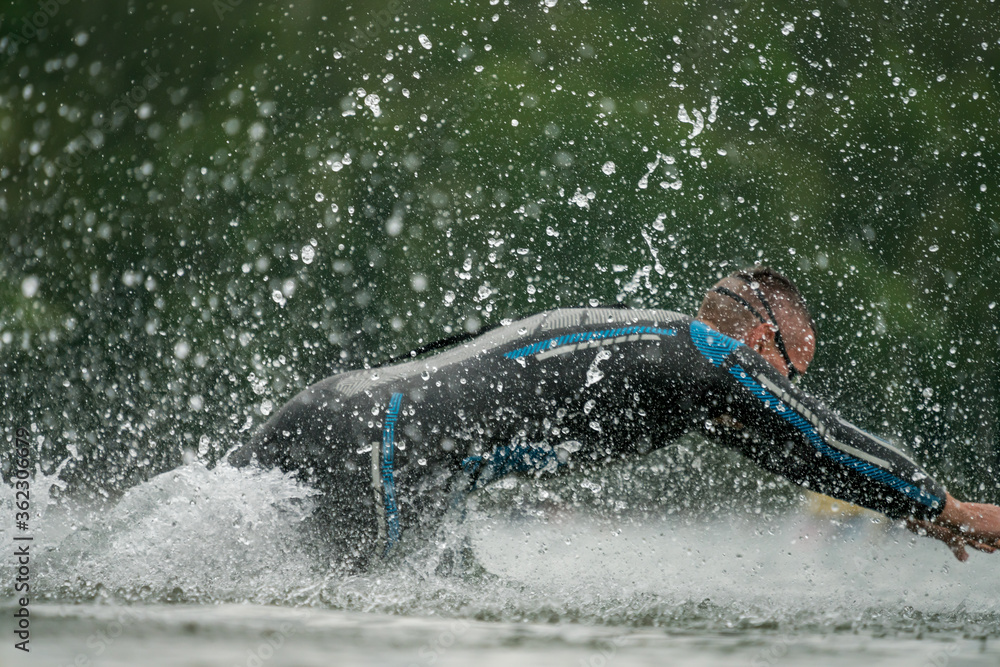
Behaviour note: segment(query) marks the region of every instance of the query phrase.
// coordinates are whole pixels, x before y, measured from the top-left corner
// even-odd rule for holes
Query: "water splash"
[[[600,362],[609,359],[612,355],[611,351],[604,348],[600,348],[588,369],[586,375],[586,386],[590,386],[597,383],[603,378],[605,374],[598,366]]]
[[[647,171],[637,184],[639,189],[647,189],[649,177],[652,176],[661,163],[661,160],[664,164],[671,165],[677,161],[673,156],[666,155],[657,151],[656,158],[653,162],[647,164]],[[661,183],[661,187],[665,187],[663,183]],[[679,184],[681,181],[674,181]]]
[[[111,508],[64,507],[60,523],[72,525],[68,536],[49,535],[50,546],[41,560],[38,589],[41,594],[60,599],[86,599],[109,590],[125,598],[174,599],[224,599],[283,600],[289,597],[289,582],[303,582],[319,564],[305,549],[298,526],[312,512],[314,492],[288,475],[273,470],[237,469],[222,463],[212,470],[197,460],[132,488]]]
[[[651,236],[644,230],[641,230],[642,235],[647,244],[654,262],[654,269],[660,276],[665,275],[666,270],[660,262],[658,256],[658,250],[654,247]]]
[[[633,472],[617,481],[606,476],[572,475],[557,483],[511,476],[471,497],[464,520],[456,510],[438,527],[404,539],[403,550],[365,575],[340,575],[302,538],[301,525],[312,510],[316,492],[284,473],[193,462],[134,487],[112,506],[84,511],[50,502],[41,525],[37,593],[52,601],[111,599],[138,602],[250,602],[420,616],[475,618],[491,621],[573,622],[626,627],[663,627],[678,631],[784,630],[795,632],[865,631],[903,633],[993,632],[998,625],[1000,586],[991,575],[994,561],[978,553],[968,564],[954,565],[946,548],[883,523],[828,521],[797,513],[762,516],[751,512],[701,517],[676,511],[669,503],[652,517],[630,509],[630,497],[641,491]],[[605,512],[596,516],[588,502],[569,501],[567,489],[575,486]],[[40,490],[54,483],[53,475],[37,476],[32,487]]]
[[[693,108],[690,115],[683,104],[680,105],[678,111],[678,120],[683,123],[692,125],[692,129],[687,138],[690,140],[702,133],[706,126],[715,122],[717,118],[717,113],[719,106],[719,98],[713,95],[710,99],[709,109],[701,108]],[[708,114],[707,121],[704,113]]]
[[[680,104],[678,112],[678,119],[680,122],[692,125],[692,129],[687,139],[692,139],[700,134],[704,130],[705,124],[705,120],[704,116],[700,110],[696,108],[692,109],[693,117],[687,111],[684,104]]]

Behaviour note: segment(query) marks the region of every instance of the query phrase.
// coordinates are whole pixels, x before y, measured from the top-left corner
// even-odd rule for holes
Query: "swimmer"
[[[909,529],[945,542],[960,561],[968,558],[966,546],[990,553],[1000,547],[1000,506],[960,502],[915,461],[892,444],[853,425],[796,386],[796,380],[807,371],[816,350],[816,328],[801,294],[788,279],[772,269],[758,266],[730,274],[710,288],[695,318],[665,310],[617,308],[571,308],[548,311],[493,329],[430,356],[414,355],[395,364],[337,374],[305,389],[274,414],[230,460],[234,465],[272,466],[294,473],[322,493],[313,528],[330,544],[333,561],[350,570],[364,569],[373,558],[389,554],[408,530],[438,516],[464,495],[513,473],[540,475],[591,469],[638,457],[692,431],[732,448],[764,468],[806,488],[907,522]]]

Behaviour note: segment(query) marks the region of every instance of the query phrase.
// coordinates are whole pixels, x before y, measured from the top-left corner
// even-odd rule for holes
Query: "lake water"
[[[12,635],[5,631],[0,656],[2,665],[395,665],[816,665],[995,665],[1000,663],[1000,581],[995,558],[976,553],[967,564],[958,563],[942,545],[866,519],[842,525],[790,511],[772,517],[749,514],[725,519],[597,517],[590,513],[565,511],[543,518],[476,510],[461,523],[362,576],[332,575],[316,552],[300,546],[295,525],[309,510],[309,491],[286,476],[192,463],[134,488],[115,504],[100,508],[63,503],[49,507],[39,519],[33,574],[40,599],[32,602],[31,654],[14,651]],[[475,564],[462,574],[443,574],[441,552],[458,544],[470,544]],[[5,587],[4,625],[9,628],[13,601]]]

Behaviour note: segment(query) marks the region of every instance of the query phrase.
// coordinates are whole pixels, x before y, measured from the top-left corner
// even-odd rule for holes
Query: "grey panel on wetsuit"
[[[371,389],[381,384],[388,384],[399,379],[437,370],[441,366],[460,363],[510,340],[511,336],[510,329],[516,326],[517,335],[529,336],[535,333],[539,326],[546,317],[544,313],[521,320],[506,327],[489,331],[478,337],[449,350],[425,359],[409,361],[392,366],[374,368],[368,371],[357,371],[346,374],[343,378],[338,380],[334,387],[345,396],[351,396]]]

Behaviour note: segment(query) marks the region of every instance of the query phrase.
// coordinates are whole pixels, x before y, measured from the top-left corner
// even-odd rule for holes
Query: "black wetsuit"
[[[429,357],[385,367],[343,373],[314,384],[287,403],[229,460],[237,466],[252,463],[295,472],[322,492],[319,526],[344,552],[346,561],[363,564],[371,553],[385,551],[399,539],[400,531],[444,510],[459,492],[472,490],[513,472],[552,473],[640,455],[692,430],[734,448],[763,467],[813,490],[864,506],[894,517],[932,518],[943,510],[945,491],[913,461],[886,442],[851,425],[794,386],[753,350],[689,317],[666,310],[582,309],[551,310],[492,330],[464,344]]]

